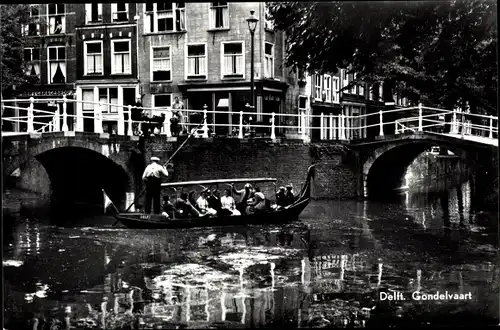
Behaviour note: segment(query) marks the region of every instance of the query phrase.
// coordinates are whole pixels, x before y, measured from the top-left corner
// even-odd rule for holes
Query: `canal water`
[[[126,329],[290,327],[365,327],[394,324],[429,325],[499,324],[499,270],[497,265],[498,221],[496,213],[480,209],[468,181],[425,190],[416,188],[405,193],[398,199],[382,203],[362,201],[314,201],[305,210],[299,222],[283,226],[234,227],[181,230],[131,230],[112,226],[112,219],[101,217],[85,220],[101,225],[66,228],[54,226],[47,220],[26,216],[6,216],[8,227],[4,229],[4,282],[5,329],[44,329],[89,328]],[[462,294],[462,300],[413,300],[413,291],[423,294]],[[407,300],[380,300],[398,291]]]

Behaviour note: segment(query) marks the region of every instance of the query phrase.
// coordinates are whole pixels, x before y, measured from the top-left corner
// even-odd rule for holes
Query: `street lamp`
[[[255,108],[256,104],[254,93],[254,35],[256,28],[258,20],[259,21],[257,17],[254,15],[255,11],[251,9],[250,14],[250,15],[247,19],[247,21],[249,29],[251,36],[251,70],[250,95],[251,103]]]

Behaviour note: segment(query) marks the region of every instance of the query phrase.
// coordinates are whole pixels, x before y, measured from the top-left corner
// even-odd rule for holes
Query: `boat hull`
[[[141,229],[165,229],[184,228],[205,227],[228,226],[248,225],[269,224],[289,223],[298,220],[299,215],[307,205],[310,200],[303,200],[286,209],[278,211],[274,211],[252,215],[209,217],[204,217],[180,219],[171,220],[162,215],[147,214],[141,213],[120,213],[115,215],[116,219],[128,228]]]

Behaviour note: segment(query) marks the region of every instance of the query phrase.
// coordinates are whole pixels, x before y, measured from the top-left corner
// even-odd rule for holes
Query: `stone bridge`
[[[358,164],[358,195],[370,198],[386,194],[405,185],[405,176],[407,167],[413,162],[418,155],[434,146],[442,147],[449,150],[459,157],[466,163],[472,174],[496,173],[496,169],[498,162],[498,147],[468,139],[462,139],[437,133],[425,132],[417,132],[415,133],[405,133],[394,135],[378,137],[369,141],[351,141],[349,147],[357,154]]]
[[[297,187],[303,182],[307,166],[317,163],[317,174],[313,187],[313,198],[346,198],[365,197],[372,198],[389,192],[404,185],[404,177],[407,167],[421,153],[433,146],[440,146],[449,149],[468,163],[474,173],[496,172],[497,146],[425,132],[378,137],[362,141],[323,141],[316,143],[306,143],[300,140],[216,139],[193,139],[178,153],[173,162],[175,170],[169,168],[172,180],[214,179],[224,177],[277,177],[279,186],[291,182]],[[115,136],[104,133],[54,132],[41,135],[32,134],[3,137],[3,158],[4,178],[8,178],[19,169],[21,174],[16,185],[47,194],[59,200],[73,200],[102,207],[102,196],[101,189],[105,189],[113,201],[123,208],[127,198],[131,198],[142,189],[141,176],[146,161],[153,153],[166,161],[178,144],[175,138],[162,136],[147,139],[142,147],[137,137]]]

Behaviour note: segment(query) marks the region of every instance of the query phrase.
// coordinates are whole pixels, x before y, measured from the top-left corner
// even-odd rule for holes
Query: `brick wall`
[[[340,145],[310,145],[297,141],[273,143],[263,141],[227,140],[192,140],[183,147],[173,159],[173,168],[170,168],[172,181],[206,180],[228,178],[241,178],[274,177],[278,179],[277,186],[284,186],[289,183],[293,184],[295,192],[299,191],[306,177],[307,168],[312,164],[316,164],[316,178],[313,185],[313,198],[322,199],[330,198],[334,199],[351,198],[356,197],[356,178],[352,156]],[[162,141],[157,140],[153,143],[146,143],[145,157],[147,161],[152,156],[159,156],[164,163],[178,146]],[[264,191],[269,196],[273,196],[272,185],[267,184]]]

